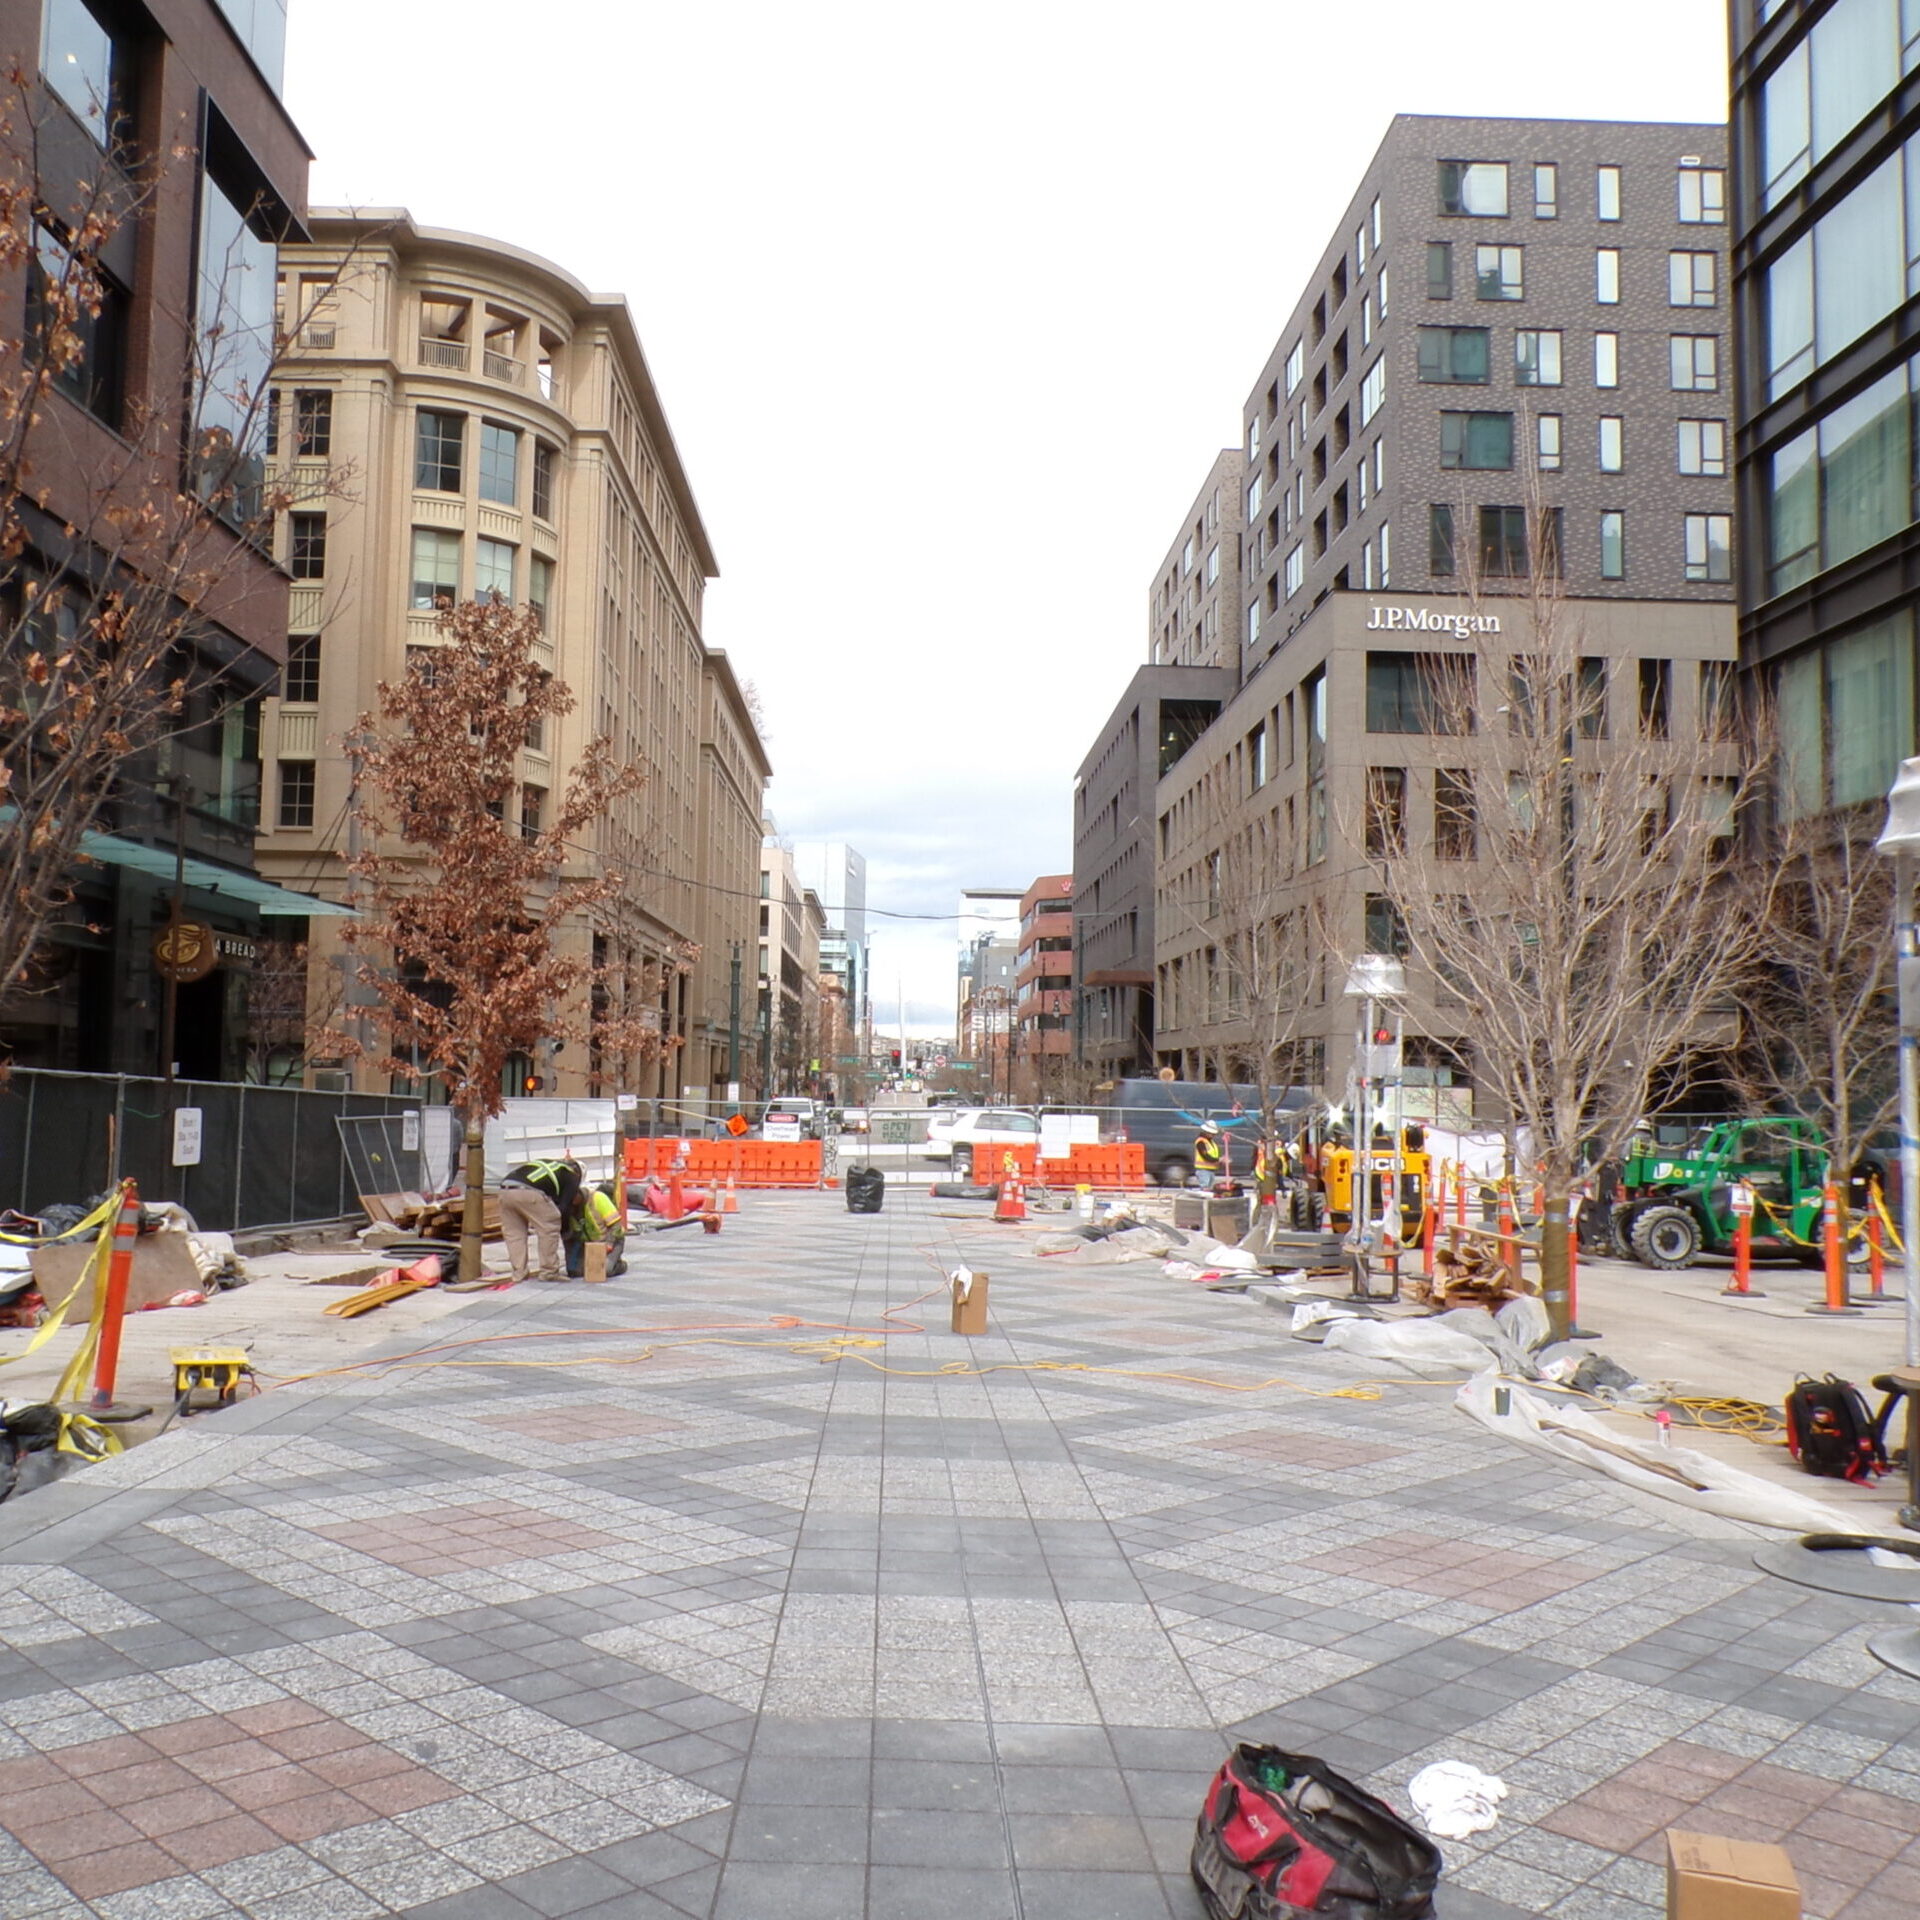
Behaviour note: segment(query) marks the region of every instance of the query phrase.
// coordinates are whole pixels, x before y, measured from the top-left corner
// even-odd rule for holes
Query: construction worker
[[[1195,1137],[1193,1148],[1193,1184],[1204,1189],[1211,1189],[1219,1176],[1224,1162],[1223,1132],[1216,1121],[1204,1121]]]
[[[612,1278],[625,1271],[624,1235],[617,1203],[605,1189],[610,1183],[581,1188],[575,1207],[565,1225],[566,1271],[570,1278],[582,1278],[585,1268],[585,1250],[589,1243],[605,1242],[608,1246],[607,1277]]]
[[[509,1170],[501,1180],[498,1197],[501,1225],[513,1281],[527,1280],[529,1234],[538,1237],[539,1281],[565,1282],[561,1243],[564,1222],[573,1214],[581,1182],[581,1171],[576,1161],[566,1157],[524,1163]]]

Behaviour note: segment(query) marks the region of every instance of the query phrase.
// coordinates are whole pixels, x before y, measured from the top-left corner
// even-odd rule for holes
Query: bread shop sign
[[[1422,606],[1407,607],[1372,604],[1369,608],[1368,631],[1399,631],[1431,633],[1464,639],[1476,634],[1499,634],[1502,630],[1500,617],[1494,614],[1445,612]]]
[[[155,966],[161,977],[184,985],[204,978],[218,967],[249,969],[257,957],[257,944],[242,936],[221,932],[199,921],[183,921],[163,927],[155,936],[152,949]]]

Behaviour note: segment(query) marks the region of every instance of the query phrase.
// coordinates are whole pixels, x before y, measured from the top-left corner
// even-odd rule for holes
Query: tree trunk
[[[484,1223],[485,1174],[484,1165],[484,1122],[476,1116],[470,1116],[465,1123],[466,1165],[458,1278],[462,1281],[474,1281],[482,1278]]]
[[[1573,1322],[1570,1277],[1569,1196],[1564,1186],[1557,1183],[1547,1185],[1539,1228],[1541,1290],[1550,1325],[1550,1338],[1555,1341],[1568,1339]]]

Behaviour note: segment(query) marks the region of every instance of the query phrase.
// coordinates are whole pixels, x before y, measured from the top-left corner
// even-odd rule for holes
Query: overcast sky
[[[592,287],[627,295],[721,566],[707,599],[706,633],[762,691],[776,776],[770,805],[789,840],[844,838],[868,856],[872,908],[951,917],[962,885],[1014,885],[1069,867],[1072,773],[1146,650],[1146,587],[1217,450],[1238,438],[1241,403],[1393,112],[1694,120],[1725,117],[1726,62],[1722,0],[1617,0],[1601,12],[1541,0],[1199,1],[1130,8],[1104,0],[976,0],[964,9],[909,0],[537,0],[293,0],[286,97],[313,150],[314,204],[405,205],[420,222],[485,233],[543,253]],[[915,1027],[951,1031],[957,925],[949,918],[876,922],[875,1000],[888,1023],[902,982]]]

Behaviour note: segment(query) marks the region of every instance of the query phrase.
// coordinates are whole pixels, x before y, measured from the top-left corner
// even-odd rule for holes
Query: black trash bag
[[[882,1211],[885,1183],[884,1170],[871,1167],[857,1167],[849,1170],[845,1178],[846,1209],[851,1213],[877,1214]]]
[[[39,1220],[42,1240],[51,1241],[69,1236],[78,1225],[88,1217],[91,1207],[70,1203],[56,1203],[40,1209],[34,1217]]]

